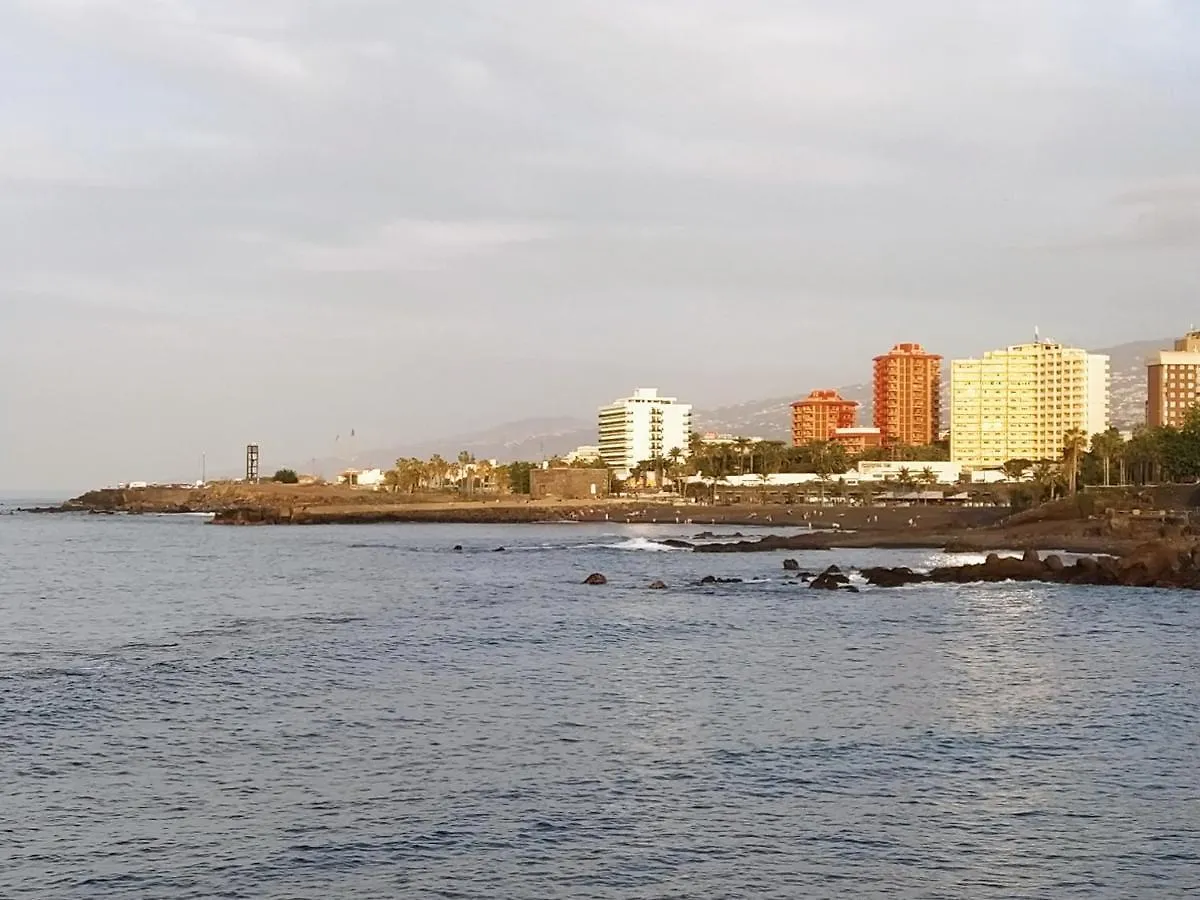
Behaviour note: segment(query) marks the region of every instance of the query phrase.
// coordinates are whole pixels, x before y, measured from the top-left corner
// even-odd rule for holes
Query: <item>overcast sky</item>
[[[8,0],[0,5],[0,362],[4,382],[0,487],[76,487],[122,480],[195,477],[202,451],[213,469],[235,466],[247,440],[261,440],[265,457],[299,462],[331,451],[333,435],[356,428],[360,442],[382,446],[537,415],[592,416],[595,406],[647,384],[706,406],[866,380],[870,357],[900,340],[917,340],[951,357],[1044,335],[1090,347],[1173,334],[1200,320],[1200,5],[1191,0],[502,0]]]

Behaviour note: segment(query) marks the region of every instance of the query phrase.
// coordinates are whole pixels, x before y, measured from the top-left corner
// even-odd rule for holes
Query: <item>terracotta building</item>
[[[1147,394],[1146,413],[1147,423],[1150,427],[1181,426],[1185,423],[1189,412],[1200,400],[1200,332],[1191,332],[1183,338],[1176,341],[1174,351],[1160,351],[1147,365]]]
[[[874,358],[874,424],[881,432],[885,445],[928,445],[939,439],[941,424],[941,356],[926,352],[918,343],[898,343],[888,353]]]
[[[879,429],[870,427],[850,427],[836,429],[830,439],[844,448],[848,456],[855,457],[860,456],[868,450],[878,448],[882,445],[882,437]]]
[[[832,439],[838,429],[856,427],[858,403],[843,398],[834,390],[815,390],[806,398],[792,404],[792,437],[794,446],[802,446],[813,441],[826,441]]]

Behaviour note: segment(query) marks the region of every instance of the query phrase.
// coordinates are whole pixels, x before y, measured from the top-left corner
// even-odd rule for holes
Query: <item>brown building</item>
[[[1147,424],[1152,427],[1172,426],[1177,427],[1184,424],[1190,411],[1200,398],[1197,382],[1200,378],[1200,332],[1191,332],[1183,338],[1176,341],[1174,351],[1160,351],[1147,365]]]
[[[815,390],[805,399],[792,404],[792,437],[794,446],[802,446],[813,441],[826,441],[831,439],[838,428],[854,428],[857,422],[858,403],[843,398],[834,390]]]
[[[837,428],[830,439],[843,447],[849,457],[860,456],[869,449],[879,448],[882,444],[882,435],[880,429],[869,427]]]
[[[530,472],[530,492],[532,499],[595,499],[609,496],[609,472],[607,468],[591,469],[562,467],[564,468],[533,468]]]
[[[873,395],[874,399],[874,424],[881,432],[885,444],[928,445],[938,440],[941,428],[941,356],[926,352],[919,343],[898,343],[888,353],[874,359]]]

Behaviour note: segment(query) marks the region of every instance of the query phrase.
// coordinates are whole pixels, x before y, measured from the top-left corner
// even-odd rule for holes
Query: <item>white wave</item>
[[[668,552],[676,549],[643,537],[636,537],[613,544],[602,545],[607,548],[631,551],[662,552]]]

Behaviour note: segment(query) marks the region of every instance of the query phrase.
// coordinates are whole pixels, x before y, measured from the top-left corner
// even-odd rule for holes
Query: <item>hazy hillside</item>
[[[597,440],[593,418],[531,418],[439,439],[396,445],[358,453],[355,459],[318,459],[317,469],[327,475],[347,466],[389,466],[399,457],[412,456],[426,458],[437,452],[450,459],[464,449],[480,458],[536,460],[567,452],[581,445],[595,444]],[[790,438],[790,404],[818,385],[800,387],[792,394],[709,409],[696,409],[694,416],[696,430],[784,440]],[[1172,339],[1133,342],[1096,350],[1111,357],[1113,423],[1121,428],[1131,428],[1144,421],[1147,358],[1160,349],[1172,347]],[[861,402],[860,424],[870,425],[873,413],[870,384],[861,383],[838,388],[844,397]],[[943,385],[943,421],[948,422],[949,379]]]
[[[1174,339],[1132,342],[1095,351],[1109,356],[1112,376],[1111,399],[1111,415],[1113,424],[1122,429],[1130,429],[1145,422],[1146,378],[1146,361],[1159,350],[1172,348]]]

